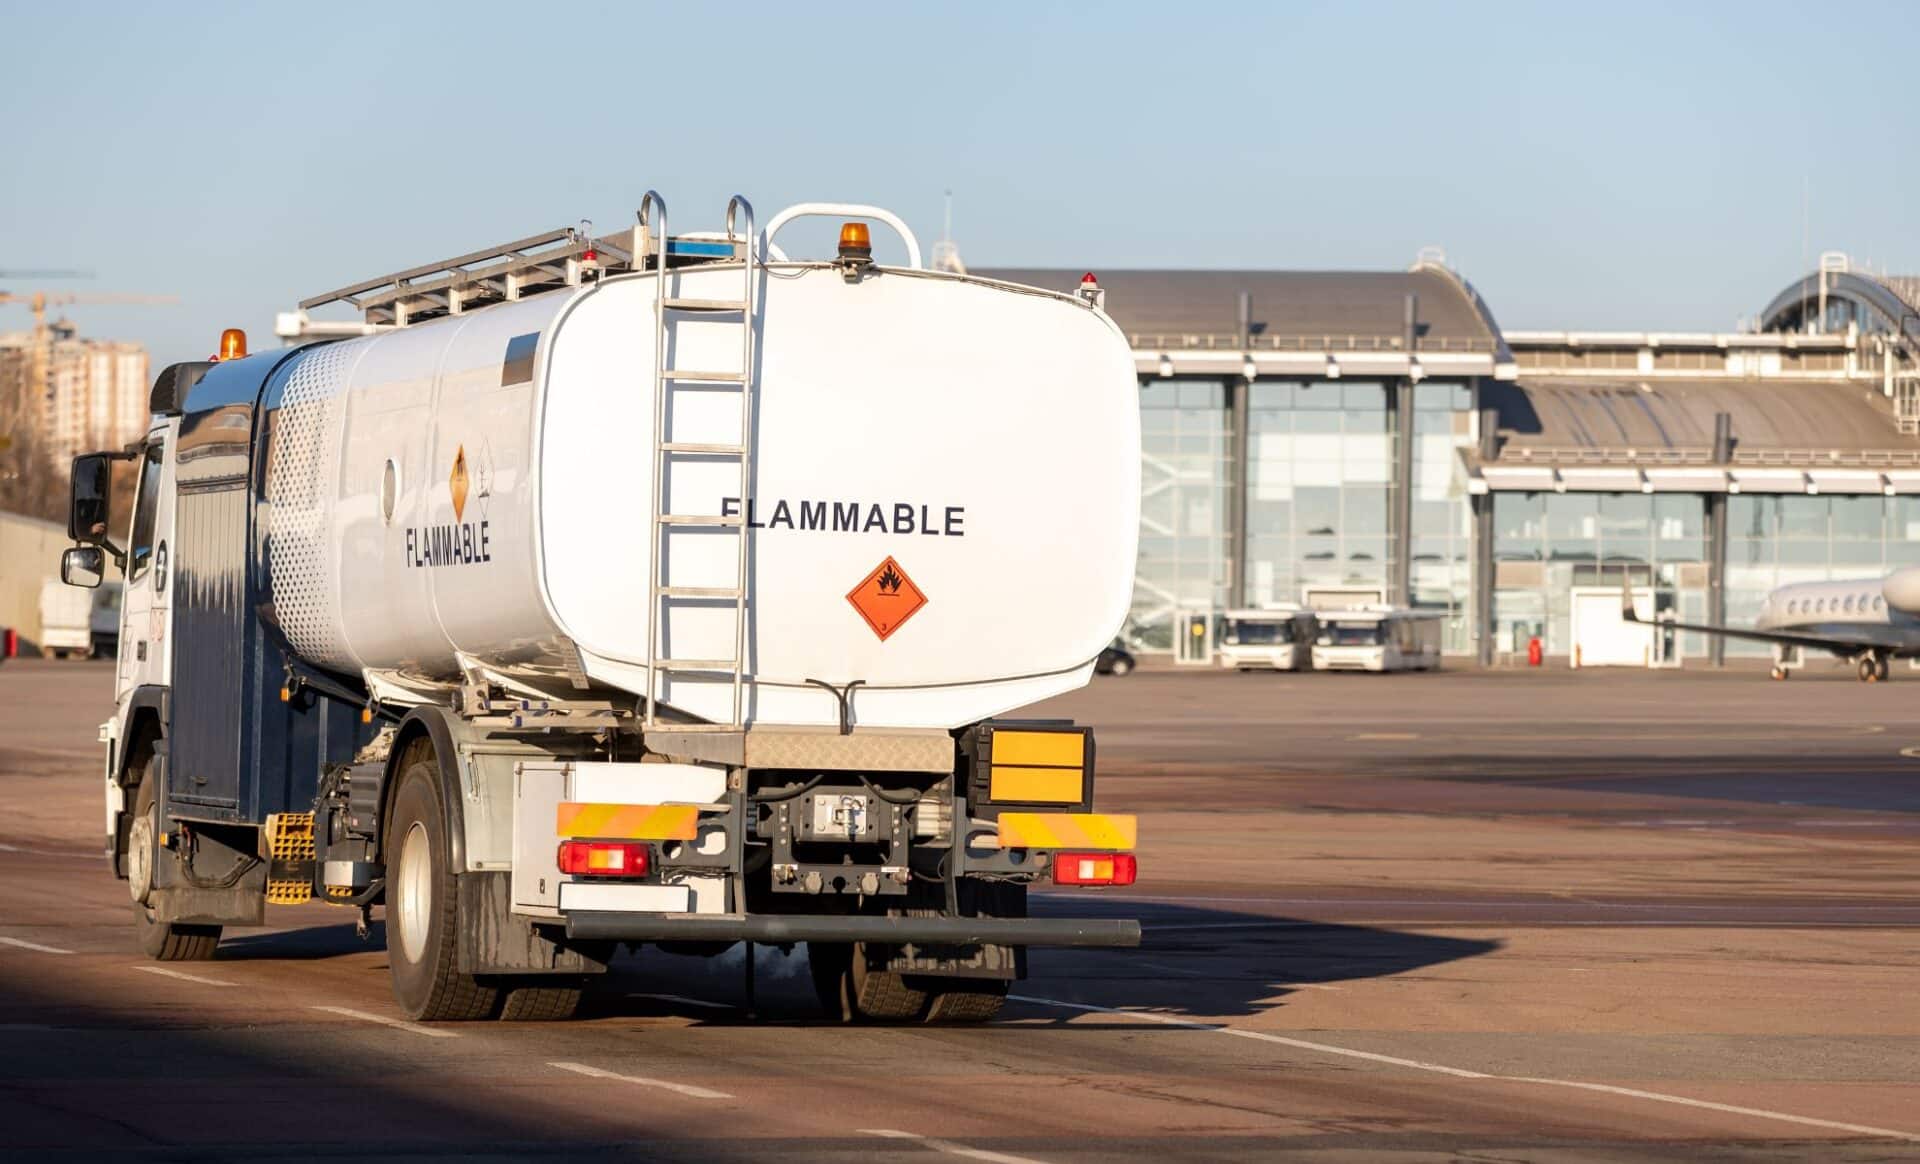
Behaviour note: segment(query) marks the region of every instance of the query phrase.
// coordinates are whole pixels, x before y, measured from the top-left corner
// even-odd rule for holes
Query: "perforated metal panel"
[[[338,478],[342,394],[356,349],[353,344],[329,344],[299,357],[285,388],[275,422],[267,485],[271,514],[267,551],[276,615],[289,642],[301,656],[315,663],[348,666],[353,662],[342,637],[336,586],[330,572],[328,542],[331,519],[330,490]]]

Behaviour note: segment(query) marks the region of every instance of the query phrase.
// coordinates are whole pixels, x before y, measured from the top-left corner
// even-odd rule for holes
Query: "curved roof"
[[[1252,347],[1288,350],[1399,350],[1404,344],[1406,296],[1416,295],[1422,350],[1501,353],[1506,348],[1489,311],[1468,283],[1443,266],[1426,262],[1405,272],[1210,270],[1098,270],[1099,282],[1107,292],[1107,310],[1138,349],[1239,346],[1239,296],[1250,296]],[[1083,269],[994,268],[972,274],[1069,292],[1079,285]]]
[[[1886,397],[1867,386],[1826,381],[1765,380],[1605,380],[1528,377],[1514,384],[1483,383],[1480,406],[1497,410],[1505,455],[1524,450],[1699,450],[1712,448],[1716,413],[1730,413],[1736,451],[1764,449],[1917,449],[1920,441],[1898,434]]]
[[[1762,312],[1760,326],[1763,331],[1797,330],[1808,306],[1818,303],[1823,280],[1828,299],[1840,298],[1867,305],[1887,321],[1890,330],[1902,330],[1911,336],[1920,337],[1920,276],[1877,276],[1846,271],[1827,270],[1808,275],[1778,293]]]

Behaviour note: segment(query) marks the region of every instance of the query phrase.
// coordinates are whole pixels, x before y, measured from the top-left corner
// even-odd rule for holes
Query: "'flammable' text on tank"
[[[777,499],[769,513],[758,499],[749,499],[746,510],[748,528],[851,533],[880,532],[900,535],[917,534],[929,536],[964,537],[965,506],[935,506],[907,503],[871,503],[803,500],[796,502]],[[721,516],[729,517],[740,515],[740,500],[736,497],[722,498]]]
[[[491,562],[489,521],[483,520],[479,522],[410,527],[405,532],[408,568],[484,563]]]

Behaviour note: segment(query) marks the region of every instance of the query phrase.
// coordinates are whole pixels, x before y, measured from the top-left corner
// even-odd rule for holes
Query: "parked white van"
[[[1314,616],[1297,606],[1263,609],[1233,610],[1225,612],[1216,651],[1216,659],[1221,667],[1242,670],[1265,669],[1289,671],[1306,669],[1310,664],[1315,625]]]
[[[1371,608],[1320,612],[1319,631],[1312,650],[1312,663],[1315,670],[1353,670],[1364,671],[1437,670],[1441,663],[1441,621],[1439,613],[1392,607]]]

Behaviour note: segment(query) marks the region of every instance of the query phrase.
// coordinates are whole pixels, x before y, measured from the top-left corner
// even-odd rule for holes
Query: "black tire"
[[[505,989],[499,1017],[503,1021],[520,1022],[565,1021],[574,1017],[583,995],[584,983],[563,980],[560,984],[518,985]]]
[[[1870,683],[1879,681],[1879,664],[1871,657],[1867,657],[1860,660],[1857,665],[1857,674],[1860,681]]]
[[[1133,668],[1133,663],[1125,659],[1116,659],[1107,672],[1114,676],[1126,676]]]
[[[987,1022],[997,1016],[1003,1006],[1011,983],[1005,981],[946,978],[931,980],[942,984],[942,988],[934,994],[926,1015],[926,1022],[958,1024]]]
[[[1877,660],[1877,677],[1880,682],[1888,681],[1890,677],[1890,668],[1891,662],[1890,658],[1882,657]]]
[[[387,870],[385,915],[391,984],[396,1002],[408,1018],[417,1021],[470,1021],[492,1017],[500,1002],[499,988],[457,971],[457,890],[451,869],[437,765],[430,750],[415,753],[403,770],[395,795],[383,852]],[[409,856],[409,844],[426,846]],[[415,907],[415,895],[425,898]]]
[[[205,961],[213,958],[222,933],[220,925],[194,925],[159,922],[151,908],[137,899],[131,902],[138,947],[149,959],[160,961]],[[159,764],[157,757],[149,759],[135,799],[134,816],[136,820],[154,812]],[[150,827],[150,835],[157,835],[157,820]],[[149,858],[158,860],[157,849]]]
[[[901,974],[869,968],[865,943],[833,943],[809,942],[808,947],[810,971],[822,1009],[830,1020],[845,1022],[905,1022],[920,1018],[928,1005],[928,992],[909,986]]]

